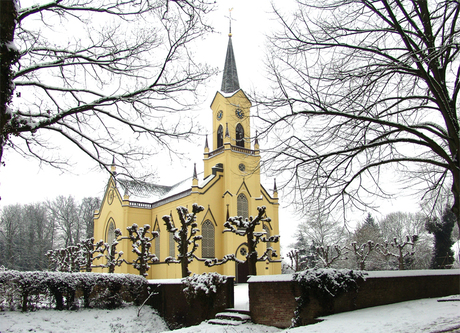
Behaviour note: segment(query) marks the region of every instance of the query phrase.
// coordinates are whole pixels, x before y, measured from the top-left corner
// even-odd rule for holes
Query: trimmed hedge
[[[144,300],[147,281],[144,277],[136,275],[126,274],[76,273],[33,271],[35,272],[3,271],[0,275],[0,310],[18,310],[25,311],[41,308],[74,309],[82,306],[86,308],[92,307],[112,309],[120,306],[124,302],[132,302],[138,305]]]

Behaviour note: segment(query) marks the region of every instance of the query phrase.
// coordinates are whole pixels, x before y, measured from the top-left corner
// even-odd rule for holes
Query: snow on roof
[[[225,92],[221,90],[218,91],[223,97],[228,98],[232,97],[234,95],[239,91],[242,89],[237,89],[237,90],[230,92]]]
[[[147,203],[152,204],[176,195],[188,190],[191,190],[193,177],[189,177],[173,185],[169,186],[156,184],[128,179],[117,178],[117,185],[121,194],[128,194],[130,201]],[[215,178],[215,175],[211,175],[206,178],[200,180],[198,186],[201,188],[207,185],[211,180]],[[200,173],[198,177],[202,176],[204,173]]]

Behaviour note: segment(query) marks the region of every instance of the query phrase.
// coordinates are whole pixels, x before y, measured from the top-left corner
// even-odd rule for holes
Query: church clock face
[[[244,113],[243,110],[240,109],[236,109],[235,113],[238,118],[241,119],[244,117]]]
[[[240,163],[239,166],[238,165],[240,171],[243,172],[245,171],[245,165],[242,163]]]
[[[218,111],[217,115],[217,119],[220,120],[222,119],[223,115],[223,111],[221,110],[219,111]]]

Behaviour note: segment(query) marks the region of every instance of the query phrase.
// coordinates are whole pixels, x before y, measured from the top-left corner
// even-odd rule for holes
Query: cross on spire
[[[234,20],[231,15],[231,13],[233,9],[234,8],[229,8],[229,15],[224,17],[227,17],[229,20],[229,37],[233,36],[232,35],[231,28],[231,21]]]

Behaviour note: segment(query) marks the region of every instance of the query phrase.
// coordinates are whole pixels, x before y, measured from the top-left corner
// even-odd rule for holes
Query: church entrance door
[[[248,253],[248,248],[246,243],[242,243],[238,248],[236,252],[236,258],[242,261],[244,261],[244,263],[236,263],[236,283],[246,283],[248,279],[249,269],[249,263],[246,257]]]

